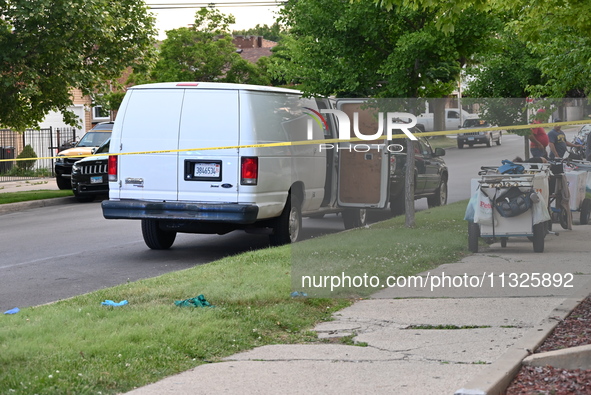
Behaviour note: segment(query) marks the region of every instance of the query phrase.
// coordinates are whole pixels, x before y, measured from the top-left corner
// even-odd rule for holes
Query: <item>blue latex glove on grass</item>
[[[114,307],[121,306],[129,304],[128,303],[127,299],[120,302],[115,302],[111,300],[106,300],[100,304],[107,306],[116,306]]]

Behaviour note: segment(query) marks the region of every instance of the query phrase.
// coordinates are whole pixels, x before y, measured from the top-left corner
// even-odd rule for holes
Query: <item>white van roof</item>
[[[174,82],[156,83],[133,86],[127,89],[207,89],[230,90],[244,90],[264,92],[284,93],[288,93],[301,95],[300,91],[296,90],[266,86],[242,84],[206,82],[193,82],[188,81],[184,82]]]

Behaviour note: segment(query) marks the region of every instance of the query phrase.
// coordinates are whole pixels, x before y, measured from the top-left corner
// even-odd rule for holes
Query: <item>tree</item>
[[[232,35],[255,36],[261,36],[268,40],[278,42],[281,40],[281,36],[282,30],[281,26],[277,21],[270,26],[266,25],[267,24],[262,25],[258,24],[253,28],[241,30],[237,30],[233,31]]]
[[[591,62],[591,2],[581,1],[546,0],[542,1],[520,0],[501,0],[494,2],[483,0],[459,0],[439,2],[428,0],[375,0],[375,4],[379,4],[388,9],[402,5],[418,10],[430,11],[437,8],[441,11],[438,16],[438,26],[442,31],[450,32],[462,25],[460,19],[464,9],[473,8],[483,11],[506,12],[513,16],[506,26],[528,44],[528,48],[540,57],[539,67],[545,79],[542,84],[535,85],[527,88],[528,92],[536,96],[546,95],[556,97],[562,97],[572,94],[578,95],[582,92],[588,94],[591,90],[591,78],[588,66]]]
[[[439,97],[447,95],[455,88],[461,67],[489,39],[496,24],[494,18],[468,9],[462,15],[463,27],[447,35],[436,28],[437,12],[415,11],[405,7],[392,7],[388,12],[368,0],[345,2],[338,0],[300,0],[286,5],[280,21],[286,25],[294,39],[285,42],[290,54],[289,62],[279,63],[274,70],[282,70],[288,80],[301,82],[301,89],[310,94],[352,96],[395,97]]]
[[[184,81],[225,82],[244,83],[267,84],[268,80],[255,65],[243,60],[237,52],[229,32],[229,27],[235,20],[232,15],[225,15],[218,10],[207,8],[201,8],[196,14],[194,26],[175,29],[167,32],[167,37],[160,47],[159,58],[152,73],[153,80],[160,82]]]
[[[64,0],[60,1],[36,0],[0,0],[0,124],[20,130],[37,125],[49,111],[56,110],[62,113],[66,122],[75,126],[76,116],[66,108],[72,104],[71,89],[80,88],[85,95],[107,89],[110,80],[118,78],[126,67],[141,69],[147,67],[154,50],[155,22],[142,0],[122,0],[114,2],[105,0]]]

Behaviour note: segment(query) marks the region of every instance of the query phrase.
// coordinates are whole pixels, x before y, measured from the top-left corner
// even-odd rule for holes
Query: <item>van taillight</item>
[[[241,185],[257,185],[258,177],[258,157],[241,157]]]
[[[116,182],[118,178],[117,175],[117,170],[118,156],[117,156],[112,155],[108,157],[108,181],[111,181]]]

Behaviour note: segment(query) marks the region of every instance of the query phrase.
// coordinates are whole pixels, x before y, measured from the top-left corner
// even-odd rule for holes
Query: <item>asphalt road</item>
[[[157,276],[164,273],[188,268],[252,249],[269,247],[267,236],[233,232],[224,236],[179,234],[172,249],[167,251],[154,251],[147,248],[142,239],[139,221],[107,220],[103,218],[99,202],[80,204],[73,200],[73,204],[28,210],[1,216],[0,239],[0,311],[37,305],[58,300],[127,282]],[[512,159],[523,152],[523,137],[504,135],[502,146],[449,149],[445,158],[450,170],[449,191],[449,203],[469,198],[470,192],[470,179],[476,176],[481,165],[499,165],[502,159]],[[343,230],[342,219],[334,215],[328,215],[323,219],[305,219],[303,237],[309,238],[328,233],[334,233]],[[426,209],[426,199],[417,200],[416,209]]]

